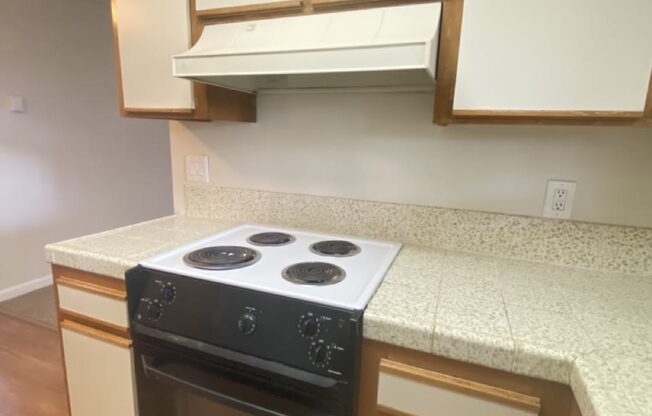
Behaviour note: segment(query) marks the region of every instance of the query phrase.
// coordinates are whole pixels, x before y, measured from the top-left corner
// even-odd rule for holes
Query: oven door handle
[[[270,406],[265,406],[235,395],[220,391],[207,385],[205,379],[209,378],[214,380],[214,384],[225,384],[231,386],[230,390],[237,388],[240,396],[246,397],[253,395],[245,393],[253,388],[223,378],[186,364],[180,363],[173,364],[169,369],[165,369],[161,366],[155,366],[153,357],[142,355],[141,360],[145,376],[152,379],[188,389],[193,392],[230,407],[258,416],[332,416],[331,414],[309,408],[300,404],[275,397],[268,393],[254,392],[258,396],[268,396],[262,402],[267,404],[276,402],[279,409],[275,409]]]

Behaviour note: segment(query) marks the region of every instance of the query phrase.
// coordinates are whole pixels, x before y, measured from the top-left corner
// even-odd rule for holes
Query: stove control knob
[[[251,313],[245,313],[241,315],[241,316],[238,322],[238,327],[241,332],[246,335],[250,335],[255,331],[256,327],[256,316]]]
[[[317,318],[309,317],[304,317],[300,320],[299,325],[299,332],[303,337],[308,338],[312,338],[318,334],[320,330],[320,322]]]
[[[176,291],[175,287],[171,284],[167,284],[161,288],[161,298],[163,302],[167,304],[171,304],[175,299],[176,295]]]
[[[321,343],[313,343],[310,348],[309,355],[311,362],[315,365],[322,368],[328,365],[330,361],[331,356],[331,352],[329,347]]]
[[[148,304],[147,311],[147,318],[152,321],[158,321],[160,318],[162,314],[162,309],[160,304],[156,302],[155,302]]]

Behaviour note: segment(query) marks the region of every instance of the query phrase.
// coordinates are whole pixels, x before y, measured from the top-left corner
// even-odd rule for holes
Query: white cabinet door
[[[539,414],[539,400],[532,397],[482,384],[383,359],[380,368],[377,403],[379,415],[390,415],[431,416],[436,414],[462,416],[535,416]]]
[[[264,9],[268,8],[273,9],[283,6],[287,6],[291,3],[295,3],[300,6],[302,1],[274,0],[196,0],[196,10],[201,11],[215,9],[224,9],[237,8],[250,9],[255,6],[260,6],[259,9]]]
[[[94,332],[102,333],[79,324],[63,321],[62,326],[62,336],[66,371],[71,411],[71,416],[136,416],[133,375],[132,368],[132,351],[125,340],[121,346],[120,338],[107,334],[101,335],[105,338],[89,335]],[[112,337],[117,342],[111,342]]]
[[[132,109],[167,110],[194,110],[194,98],[191,81],[174,78],[172,74],[172,56],[187,51],[190,44],[189,0],[113,0],[112,7],[116,39],[118,48],[124,109],[128,111]]]
[[[643,111],[652,64],[652,1],[648,0],[491,0],[465,0],[454,105],[454,110],[465,110],[582,111]]]

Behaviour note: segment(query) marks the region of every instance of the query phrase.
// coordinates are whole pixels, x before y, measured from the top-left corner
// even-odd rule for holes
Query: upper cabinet
[[[112,10],[118,79],[120,106],[122,115],[139,117],[196,120],[207,120],[216,119],[246,121],[255,121],[255,95],[225,90],[215,87],[209,87],[173,77],[171,59],[173,55],[184,52],[188,49],[197,30],[191,20],[191,7],[194,5],[186,0],[169,0],[162,2],[155,0],[112,0]]]
[[[649,87],[652,64],[652,2],[645,0],[631,0],[620,2],[609,0],[577,0],[570,2],[563,0],[465,0],[461,17],[461,32],[458,39],[450,32],[447,41],[459,41],[456,76],[452,91],[452,114],[435,121],[469,123],[477,122],[558,123],[589,124],[593,123],[642,125],[649,122]],[[455,64],[449,55],[439,57]]]

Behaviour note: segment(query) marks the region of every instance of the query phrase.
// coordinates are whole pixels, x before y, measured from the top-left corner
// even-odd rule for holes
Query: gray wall
[[[50,242],[103,230],[172,213],[171,181],[168,125],[165,121],[132,120],[119,117],[113,55],[109,1],[67,0],[0,0],[0,265],[0,295],[2,290],[48,274],[49,270],[43,259],[43,245]],[[25,96],[27,106],[25,114],[9,113],[7,105],[7,95]]]
[[[652,227],[652,129],[601,127],[526,126],[457,126],[439,127],[431,123],[433,99],[431,94],[402,93],[398,94],[315,94],[263,95],[259,97],[259,122],[255,124],[221,123],[196,124],[172,122],[171,128],[175,205],[178,211],[183,211],[184,154],[209,154],[213,183],[225,186],[356,198],[535,216],[541,216],[547,179],[576,180],[578,184],[573,219],[594,222]]]

